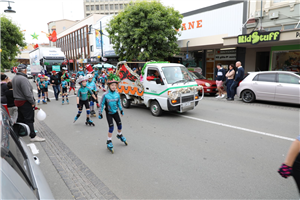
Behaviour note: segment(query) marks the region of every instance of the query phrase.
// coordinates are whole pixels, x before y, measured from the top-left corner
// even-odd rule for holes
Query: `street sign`
[[[187,53],[186,55],[186,59],[190,58],[189,57]]]

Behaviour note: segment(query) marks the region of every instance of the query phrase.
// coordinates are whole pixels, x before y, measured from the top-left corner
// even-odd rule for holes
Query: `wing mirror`
[[[22,137],[25,136],[29,135],[30,131],[29,126],[23,123],[16,123],[13,125],[13,129],[14,131],[17,135]]]

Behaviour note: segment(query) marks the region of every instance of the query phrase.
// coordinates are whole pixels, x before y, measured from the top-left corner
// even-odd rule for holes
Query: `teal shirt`
[[[80,100],[84,101],[88,100],[88,96],[89,94],[91,95],[93,94],[91,90],[87,87],[80,87],[78,91],[77,98],[78,96]]]

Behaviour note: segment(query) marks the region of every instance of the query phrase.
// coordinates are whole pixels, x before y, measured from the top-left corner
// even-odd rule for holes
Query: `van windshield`
[[[187,69],[186,67],[180,66],[175,66],[173,67],[162,67],[162,70],[166,79],[168,84],[172,84],[176,82],[187,82],[194,81],[194,79]]]

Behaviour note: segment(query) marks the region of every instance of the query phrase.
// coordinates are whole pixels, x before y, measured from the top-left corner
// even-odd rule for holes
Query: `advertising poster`
[[[101,38],[100,31],[99,30],[95,30],[96,44],[96,49],[101,49]]]

